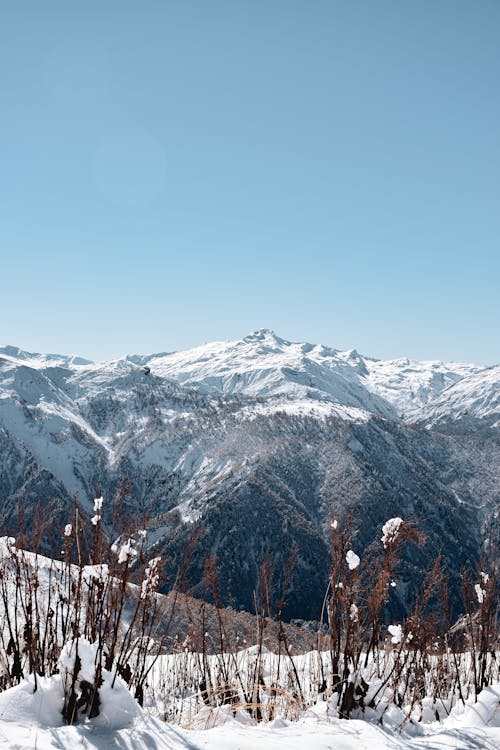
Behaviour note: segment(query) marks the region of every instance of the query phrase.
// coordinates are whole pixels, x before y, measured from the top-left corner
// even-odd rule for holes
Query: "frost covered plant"
[[[101,510],[102,509],[103,501],[103,497],[101,496],[99,497],[94,499],[94,510],[97,512]]]
[[[488,592],[487,589],[487,585],[490,579],[489,574],[482,571],[480,573],[480,583],[476,583],[474,587],[479,604],[483,604]]]
[[[358,555],[352,550],[348,550],[346,554],[346,561],[350,570],[354,570],[358,567],[360,563],[360,559]]]
[[[111,672],[106,669],[102,652],[97,643],[92,643],[84,638],[80,637],[69,641],[63,647],[59,660],[59,668],[62,690],[64,698],[63,707],[63,715],[68,724],[72,724],[82,719],[94,719],[100,715],[102,724],[113,729],[118,729],[129,724],[139,711],[137,704],[122,681],[117,681]]]
[[[396,644],[401,643],[403,639],[403,630],[401,624],[395,625],[389,625],[387,629],[389,633],[392,637],[391,638],[391,643]]]
[[[117,555],[119,565],[132,562],[138,555],[136,547],[136,540],[132,537],[130,537],[121,542],[121,538],[115,541],[111,547],[111,551]]]
[[[477,599],[479,603],[479,604],[483,604],[487,594],[486,590],[478,583],[476,583],[474,587]]]
[[[385,549],[396,540],[399,534],[400,528],[403,523],[403,519],[400,517],[393,517],[386,521],[382,528],[382,534],[381,541]]]
[[[103,496],[94,499],[94,509],[95,515],[91,518],[91,522],[95,527],[100,522],[101,516],[100,512],[102,508],[103,502]]]
[[[389,592],[394,579],[393,572],[398,560],[400,549],[405,542],[421,543],[423,539],[422,534],[418,532],[415,524],[404,520],[400,517],[389,518],[383,525],[381,540],[383,549],[373,562],[373,576],[374,584],[369,593],[367,603],[367,618],[371,631],[371,635],[365,657],[365,666],[368,662],[370,655],[375,653],[381,633],[382,616],[385,603],[389,598]]]
[[[159,581],[159,565],[161,561],[161,557],[155,557],[150,560],[145,570],[143,579],[141,583],[141,599],[144,599],[153,594],[157,589]]]
[[[108,698],[122,677],[140,702],[150,662],[159,654],[166,637],[163,632],[157,637],[159,623],[164,614],[164,605],[156,595],[160,573],[160,558],[151,559],[141,576],[142,545],[136,543],[132,529],[124,530],[112,549],[99,524],[103,501],[100,496],[94,500],[94,519],[90,519],[91,536],[85,530],[85,517],[76,504],[73,517],[61,530],[63,545],[59,561],[38,554],[37,541],[43,535],[35,528],[31,545],[20,533],[18,547],[13,538],[0,538],[0,691],[31,675],[37,690],[37,676],[48,677],[61,674],[61,690],[64,697],[64,718],[69,723],[76,721],[79,714],[91,717],[98,715],[104,688],[101,680],[107,681]]]
[[[467,639],[471,654],[472,669],[474,678],[474,691],[476,697],[483,688],[491,683],[492,677],[490,656],[495,655],[498,647],[498,583],[496,574],[493,567],[493,573],[488,573],[483,570],[479,572],[479,582],[472,583],[467,573],[462,573],[462,597],[464,602],[466,613],[465,621],[467,630]]]

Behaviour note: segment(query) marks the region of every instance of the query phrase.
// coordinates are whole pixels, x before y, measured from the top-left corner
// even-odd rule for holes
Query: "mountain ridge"
[[[262,556],[269,553],[279,567],[295,545],[299,551],[297,572],[290,593],[289,616],[318,616],[328,564],[329,524],[332,512],[340,519],[353,516],[358,528],[356,552],[362,552],[380,532],[376,531],[388,517],[400,515],[420,522],[428,538],[426,550],[409,550],[400,572],[401,585],[393,591],[396,610],[404,612],[412,586],[444,544],[454,604],[458,608],[460,568],[474,566],[500,534],[498,467],[500,463],[498,367],[401,360],[382,361],[364,357],[354,350],[343,352],[319,345],[286,341],[265,329],[236,342],[219,342],[183,352],[157,355],[133,355],[95,364],[60,355],[28,354],[14,348],[0,349],[0,517],[4,527],[15,530],[21,505],[27,522],[35,516],[38,501],[45,507],[55,503],[54,524],[63,530],[75,498],[89,514],[96,491],[110,502],[127,478],[123,515],[135,520],[147,514],[154,544],[176,567],[195,527],[204,529],[188,580],[194,592],[200,591],[206,554],[218,556],[225,604],[250,608]],[[117,532],[110,508],[102,510],[104,527],[110,535]]]
[[[487,417],[500,410],[495,394],[500,384],[500,367],[434,360],[412,360],[405,358],[382,360],[360,355],[355,348],[343,351],[322,345],[303,342],[291,342],[278,336],[270,329],[259,329],[240,340],[213,342],[178,352],[167,352],[144,355],[134,354],[97,363],[70,355],[43,355],[24,352],[16,347],[0,347],[0,356],[6,356],[13,362],[20,360],[39,369],[49,366],[80,367],[100,371],[117,368],[127,363],[148,368],[156,375],[205,392],[220,395],[239,394],[252,397],[286,396],[293,399],[308,399],[325,400],[388,417],[421,421],[427,419],[443,422],[446,400],[469,415],[480,411],[480,417]],[[491,384],[492,396],[478,388],[484,378]],[[449,389],[461,382],[456,401]],[[468,402],[467,387],[468,377],[474,392]],[[435,400],[441,408],[433,412],[432,404]],[[479,408],[473,401],[481,402]]]

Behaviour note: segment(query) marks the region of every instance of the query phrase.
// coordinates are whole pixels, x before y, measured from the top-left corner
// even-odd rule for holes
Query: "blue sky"
[[[238,338],[259,327],[273,328],[284,338],[314,341],[382,357],[442,358],[493,363],[499,361],[500,197],[500,3],[496,0],[365,0],[261,0],[95,1],[80,2],[0,2],[0,158],[1,254],[0,341],[32,350],[74,352],[93,358],[185,348],[208,340]]]

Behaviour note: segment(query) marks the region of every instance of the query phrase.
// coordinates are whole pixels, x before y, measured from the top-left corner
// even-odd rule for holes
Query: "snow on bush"
[[[10,558],[15,553],[16,547],[16,542],[15,538],[11,537],[4,536],[0,538],[0,560],[2,561]]]
[[[102,508],[103,502],[103,498],[101,495],[99,498],[95,498],[94,501],[94,510],[97,512],[101,510]]]
[[[0,721],[24,725],[54,728],[63,726],[64,681],[71,678],[74,667],[75,643],[72,642],[61,656],[61,673],[50,677],[35,677],[31,675],[18,685],[0,693]],[[99,715],[90,719],[91,725],[117,730],[131,726],[140,713],[140,708],[123,681],[118,677],[113,681],[112,673],[102,670],[102,683],[99,689],[100,707]],[[81,694],[80,684],[86,679],[89,683],[93,681],[95,673],[94,659],[97,648],[81,639],[78,648],[83,658],[78,685]],[[85,716],[80,716],[80,720],[89,721]]]
[[[389,518],[385,523],[382,528],[382,535],[381,540],[383,544],[384,548],[386,548],[395,541],[398,536],[400,528],[404,520],[400,517]]]
[[[346,554],[346,559],[349,569],[352,570],[356,569],[359,565],[360,563],[360,559],[358,555],[352,550],[349,550]]]
[[[483,603],[487,593],[485,589],[483,589],[479,583],[476,583],[474,587],[479,604]]]
[[[136,540],[132,537],[130,537],[121,542],[119,537],[111,546],[111,550],[118,556],[118,563],[120,564],[129,563],[139,555],[135,547],[136,545]]]
[[[95,515],[91,519],[91,523],[96,527],[101,519],[101,515],[100,512],[102,508],[103,500],[102,496],[94,499],[94,507]]]
[[[402,626],[398,624],[399,625],[389,625],[387,629],[391,635],[391,641],[394,645],[400,643],[403,639],[403,633]]]
[[[144,578],[141,584],[141,599],[145,599],[148,595],[152,595],[157,589],[159,581],[159,564],[161,560],[161,557],[155,557],[150,560],[144,574]]]
[[[67,642],[62,649],[59,659],[59,665],[63,679],[75,678],[79,681],[83,680],[92,683],[94,682],[98,657],[97,647],[89,642],[86,638],[81,637]],[[79,668],[75,675],[75,666],[78,658]],[[101,666],[103,665],[101,656]]]
[[[82,709],[76,718],[85,719],[85,712],[92,697],[92,692],[96,691],[98,714],[90,717],[95,724],[113,729],[120,729],[130,725],[140,711],[139,706],[121,678],[104,668],[105,655],[97,644],[92,644],[82,636],[65,644],[59,659],[60,675],[53,678],[55,691],[60,691],[63,698],[58,704],[62,710],[64,697],[68,695],[69,686],[74,685],[78,706]]]
[[[480,605],[484,602],[486,598],[488,593],[485,587],[490,579],[489,574],[482,571],[481,570],[480,575],[481,582],[474,585],[474,589],[476,594],[477,599]]]

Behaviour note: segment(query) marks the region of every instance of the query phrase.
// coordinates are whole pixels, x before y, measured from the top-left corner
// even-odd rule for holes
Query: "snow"
[[[346,554],[346,559],[349,569],[352,570],[356,569],[359,565],[360,563],[360,559],[358,555],[352,550],[348,550]]]
[[[437,424],[452,414],[459,417],[500,418],[500,366],[488,367],[473,364],[401,359],[383,361],[364,356],[353,349],[341,351],[324,345],[287,341],[268,329],[261,329],[237,341],[208,343],[185,351],[152,355],[133,355],[104,362],[96,363],[70,356],[31,354],[12,347],[0,347],[0,376],[3,392],[15,393],[30,404],[36,404],[45,417],[73,421],[106,451],[110,452],[109,440],[95,432],[82,415],[85,410],[74,407],[112,385],[120,391],[131,390],[144,381],[143,366],[147,364],[154,378],[174,388],[173,381],[210,393],[227,396],[233,394],[267,400],[262,408],[322,416],[335,404],[339,417],[361,422],[372,414],[415,421],[430,421]],[[111,451],[109,461],[115,459]]]
[[[17,363],[21,361],[25,364],[33,368],[40,369],[44,369],[49,366],[56,367],[78,367],[92,364],[92,361],[84,358],[73,355],[47,354],[33,353],[24,351],[17,347],[8,345],[6,346],[0,346],[0,358]]]
[[[378,360],[360,354],[354,349],[342,351],[318,344],[287,341],[268,329],[260,329],[238,341],[213,342],[184,351],[145,356],[132,355],[127,360],[146,363],[157,376],[173,378],[183,384],[224,395],[236,393],[254,397],[286,396],[293,400],[310,399],[323,400],[375,414],[418,421],[439,415],[432,413],[432,405],[442,398],[451,405],[463,414],[469,409],[481,417],[500,412],[499,391],[499,369],[473,364],[436,361],[419,361],[406,359]],[[482,400],[477,408],[471,403],[475,400]]]
[[[399,416],[405,418],[411,418],[435,399],[443,392],[471,374],[480,374],[486,371],[485,367],[479,365],[453,362],[431,361],[419,361],[402,358],[391,360],[373,360],[366,357],[366,363],[368,371],[368,387],[377,393],[394,406]]]
[[[306,712],[295,722],[280,719],[256,726],[241,710],[234,717],[229,707],[223,707],[215,714],[207,709],[201,712],[189,729],[161,722],[142,711],[122,684],[113,688],[105,683],[102,690],[102,713],[97,717],[73,726],[63,726],[60,712],[62,707],[61,676],[50,678],[38,678],[36,693],[32,678],[0,694],[0,748],[12,750],[53,750],[65,748],[91,748],[95,750],[148,750],[164,748],[171,750],[277,750],[334,750],[359,750],[366,747],[372,750],[429,750],[451,748],[455,750],[492,750],[500,744],[500,684],[483,690],[476,704],[471,699],[455,707],[444,721],[395,727],[401,717],[398,708],[387,712],[382,726],[374,720],[341,720],[329,715],[327,701]]]
[[[402,626],[398,624],[399,625],[389,625],[387,629],[391,636],[391,643],[398,644],[402,642],[403,638],[403,633]]]
[[[13,347],[0,348],[0,426],[62,485],[69,498],[75,496],[92,512],[89,496],[89,478],[121,471],[125,460],[129,472],[137,465],[156,476],[159,469],[179,476],[178,509],[181,519],[188,522],[199,517],[200,510],[191,501],[208,487],[228,481],[240,471],[245,474],[244,456],[235,459],[214,445],[213,456],[193,445],[183,446],[181,430],[173,440],[163,429],[180,421],[196,435],[208,424],[202,409],[210,410],[210,420],[228,406],[235,425],[282,415],[324,422],[333,418],[360,425],[378,417],[439,425],[450,418],[485,418],[495,424],[500,418],[500,369],[463,364],[402,360],[376,361],[351,349],[344,351],[317,344],[290,342],[263,328],[238,341],[211,343],[183,352],[155,355],[136,355],[98,363],[57,355],[30,354]],[[151,413],[157,411],[162,433],[151,430]],[[351,437],[348,447],[356,453],[363,452],[363,445]],[[145,380],[143,367],[147,362],[152,374]],[[98,524],[101,509],[94,507],[93,517]]]
[[[261,329],[239,341],[210,343],[187,351],[152,356],[146,359],[152,372],[160,376],[174,378],[180,383],[197,387],[206,392],[214,392],[225,395],[238,394],[254,397],[286,396],[294,400],[313,399],[317,401],[325,400],[344,406],[386,415],[392,412],[389,406],[376,395],[367,391],[362,381],[365,371],[364,362],[357,354],[353,358],[352,352],[342,353],[321,345],[291,342],[281,338],[268,329]]]
[[[37,688],[35,693],[34,677],[31,675],[28,679],[24,680],[18,685],[0,693],[0,742],[3,735],[13,735],[14,729],[4,727],[7,724],[32,725],[51,727],[57,727],[62,725],[63,721],[61,713],[63,705],[63,696],[60,687],[60,679],[41,677],[37,677]]]
[[[102,508],[103,502],[103,498],[102,496],[98,498],[95,498],[94,501],[94,510],[96,511],[100,511]]]
[[[138,553],[135,547],[136,543],[136,540],[132,538],[128,538],[123,541],[119,539],[115,541],[111,547],[112,551],[117,555],[119,564],[124,564],[137,557]]]
[[[99,689],[99,714],[91,720],[94,726],[106,727],[111,730],[116,730],[131,726],[134,720],[140,714],[140,708],[121,678],[112,674],[101,665],[101,676],[102,684]],[[58,705],[62,705],[63,693],[63,686],[72,680],[74,667],[77,653],[80,661],[80,668],[77,674],[77,689],[82,680],[90,684],[94,684],[98,657],[98,651],[97,644],[93,644],[83,637],[78,637],[78,643],[71,641],[62,649],[59,661],[60,667],[60,674],[52,677],[53,692],[61,697]]]
[[[454,728],[463,727],[475,727],[477,728],[486,726],[491,727],[500,728],[500,684],[498,684],[483,689],[478,698],[477,702],[472,698],[467,699],[464,705],[460,703],[453,710],[449,718],[445,720],[445,726]]]
[[[398,536],[400,527],[403,523],[403,519],[400,517],[395,517],[387,520],[382,528],[382,534],[381,541],[385,549],[394,542]]]
[[[492,420],[494,426],[498,426],[500,422],[500,365],[484,368],[480,372],[474,371],[469,373],[452,386],[443,390],[421,410],[412,414],[412,421],[424,421],[433,426],[437,426],[449,420],[450,416],[456,419],[487,419]]]
[[[479,585],[481,584],[476,583],[474,587],[477,599],[480,605],[481,604],[483,603],[486,596],[486,591]]]
[[[154,557],[149,562],[145,570],[144,579],[141,584],[141,590],[140,595],[141,599],[144,599],[157,590],[159,581],[159,565],[161,561],[161,557]]]
[[[87,640],[81,636],[77,641],[68,641],[60,653],[59,664],[63,677],[72,677],[77,653],[81,664],[79,674],[79,679],[84,680],[90,683],[94,681],[96,665],[96,647]]]
[[[286,399],[274,396],[266,399],[265,403],[259,403],[246,406],[242,409],[242,415],[249,420],[254,419],[261,415],[270,416],[278,414],[285,414],[289,416],[302,416],[323,419],[330,417],[336,417],[343,420],[360,423],[366,423],[370,417],[370,413],[363,409],[326,401],[320,401],[315,398],[304,398],[287,395]]]

